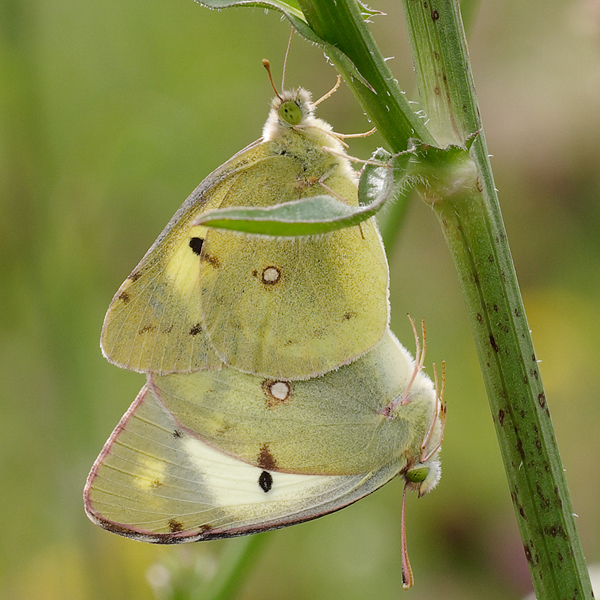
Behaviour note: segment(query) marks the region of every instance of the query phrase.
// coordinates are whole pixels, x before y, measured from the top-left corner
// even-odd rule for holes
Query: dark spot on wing
[[[162,329],[161,333],[165,334],[169,334],[172,330],[173,329],[173,325],[172,324]]]
[[[205,252],[200,255],[200,260],[209,264],[216,269],[220,269],[221,265],[218,259],[217,258],[212,256]]]
[[[260,488],[266,493],[270,491],[272,487],[273,481],[272,475],[267,471],[262,471],[259,477],[258,481]]]
[[[215,435],[218,437],[225,437],[227,434],[232,428],[232,424],[226,421],[225,421],[215,431]]]
[[[146,324],[139,330],[139,334],[141,335],[145,333],[152,333],[156,331],[157,329],[156,325],[150,324]]]
[[[192,238],[191,238],[189,242],[189,246],[196,255],[200,255],[201,253],[202,246],[204,241],[202,238],[194,237]]]
[[[161,487],[163,485],[161,481],[158,479],[156,479],[152,481],[151,486],[153,489],[157,489]]]
[[[270,452],[268,444],[264,444],[261,448],[260,453],[257,459],[258,466],[266,470],[274,470],[276,466],[276,461]]]
[[[354,315],[354,313],[350,312],[346,312],[343,316],[343,320],[350,320]]]
[[[138,280],[140,276],[140,273],[136,271],[135,271],[131,273],[128,278],[130,281],[134,282]]]
[[[171,532],[175,533],[183,531],[183,525],[177,520],[175,518],[171,518],[168,522],[168,526]]]
[[[181,431],[177,429],[175,429],[172,434],[174,438],[178,438],[176,439],[182,438],[183,435]]]
[[[130,298],[128,293],[124,291],[119,296],[119,298],[122,302],[126,304],[129,302]]]
[[[197,335],[197,334],[201,333],[202,329],[200,323],[197,323],[190,329],[189,334],[193,336]]]

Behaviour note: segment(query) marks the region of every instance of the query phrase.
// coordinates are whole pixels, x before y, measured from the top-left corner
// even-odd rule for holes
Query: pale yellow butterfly
[[[268,206],[327,193],[351,205],[358,205],[357,177],[345,153],[343,143],[327,123],[314,117],[310,93],[301,88],[276,95],[261,138],[240,152],[206,178],[179,209],[149,251],[116,293],[105,318],[101,343],[105,356],[117,365],[134,370],[159,374],[180,373],[219,368],[224,364],[244,372],[285,379],[308,379],[349,363],[377,345],[388,325],[388,267],[380,237],[373,220],[325,235],[286,239],[265,238],[209,229],[192,225],[201,213],[210,209],[237,206]]]
[[[389,331],[377,347],[355,362],[323,376],[306,381],[282,381],[247,375],[231,369],[185,375],[149,376],[146,384],[111,436],[91,470],[84,493],[86,510],[91,519],[109,531],[148,542],[171,543],[235,536],[302,522],[342,508],[377,489],[399,474],[405,479],[405,489],[415,489],[421,496],[434,488],[440,478],[439,454],[445,421],[445,405],[422,370],[423,360],[418,351],[416,363]],[[403,502],[402,512],[403,570],[405,585],[410,586],[412,577],[406,551]]]

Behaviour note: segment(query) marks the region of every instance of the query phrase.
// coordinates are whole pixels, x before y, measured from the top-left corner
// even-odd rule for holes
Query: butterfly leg
[[[425,437],[421,449],[421,463],[425,463],[440,449],[443,439],[446,422],[446,404],[443,399],[445,388],[445,362],[442,362],[442,370],[441,387],[438,386],[438,381],[437,370],[434,363],[434,373],[436,393],[436,398],[435,413],[430,426],[428,433]],[[438,417],[440,418],[441,430],[439,440],[435,447],[428,452],[426,450],[434,430]]]

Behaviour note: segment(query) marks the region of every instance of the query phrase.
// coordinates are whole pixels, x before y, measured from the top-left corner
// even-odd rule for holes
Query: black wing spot
[[[175,429],[172,434],[174,438],[178,438],[176,439],[182,438],[183,435],[181,431],[177,429]]]
[[[200,255],[202,247],[204,241],[202,238],[194,237],[189,240],[189,245],[192,250],[196,255]]]
[[[119,295],[119,299],[125,304],[127,304],[130,300],[129,294],[128,293],[124,291]]]
[[[192,327],[189,332],[190,335],[194,336],[199,334],[202,330],[200,323],[198,323]]]
[[[271,474],[267,471],[262,471],[259,477],[258,482],[262,490],[266,493],[270,491],[272,487],[273,483],[273,479]]]

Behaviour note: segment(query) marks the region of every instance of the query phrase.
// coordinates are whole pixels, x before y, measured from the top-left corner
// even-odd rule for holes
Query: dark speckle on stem
[[[490,344],[495,352],[499,353],[499,348],[493,335],[494,334],[490,334],[489,338],[490,342]]]

